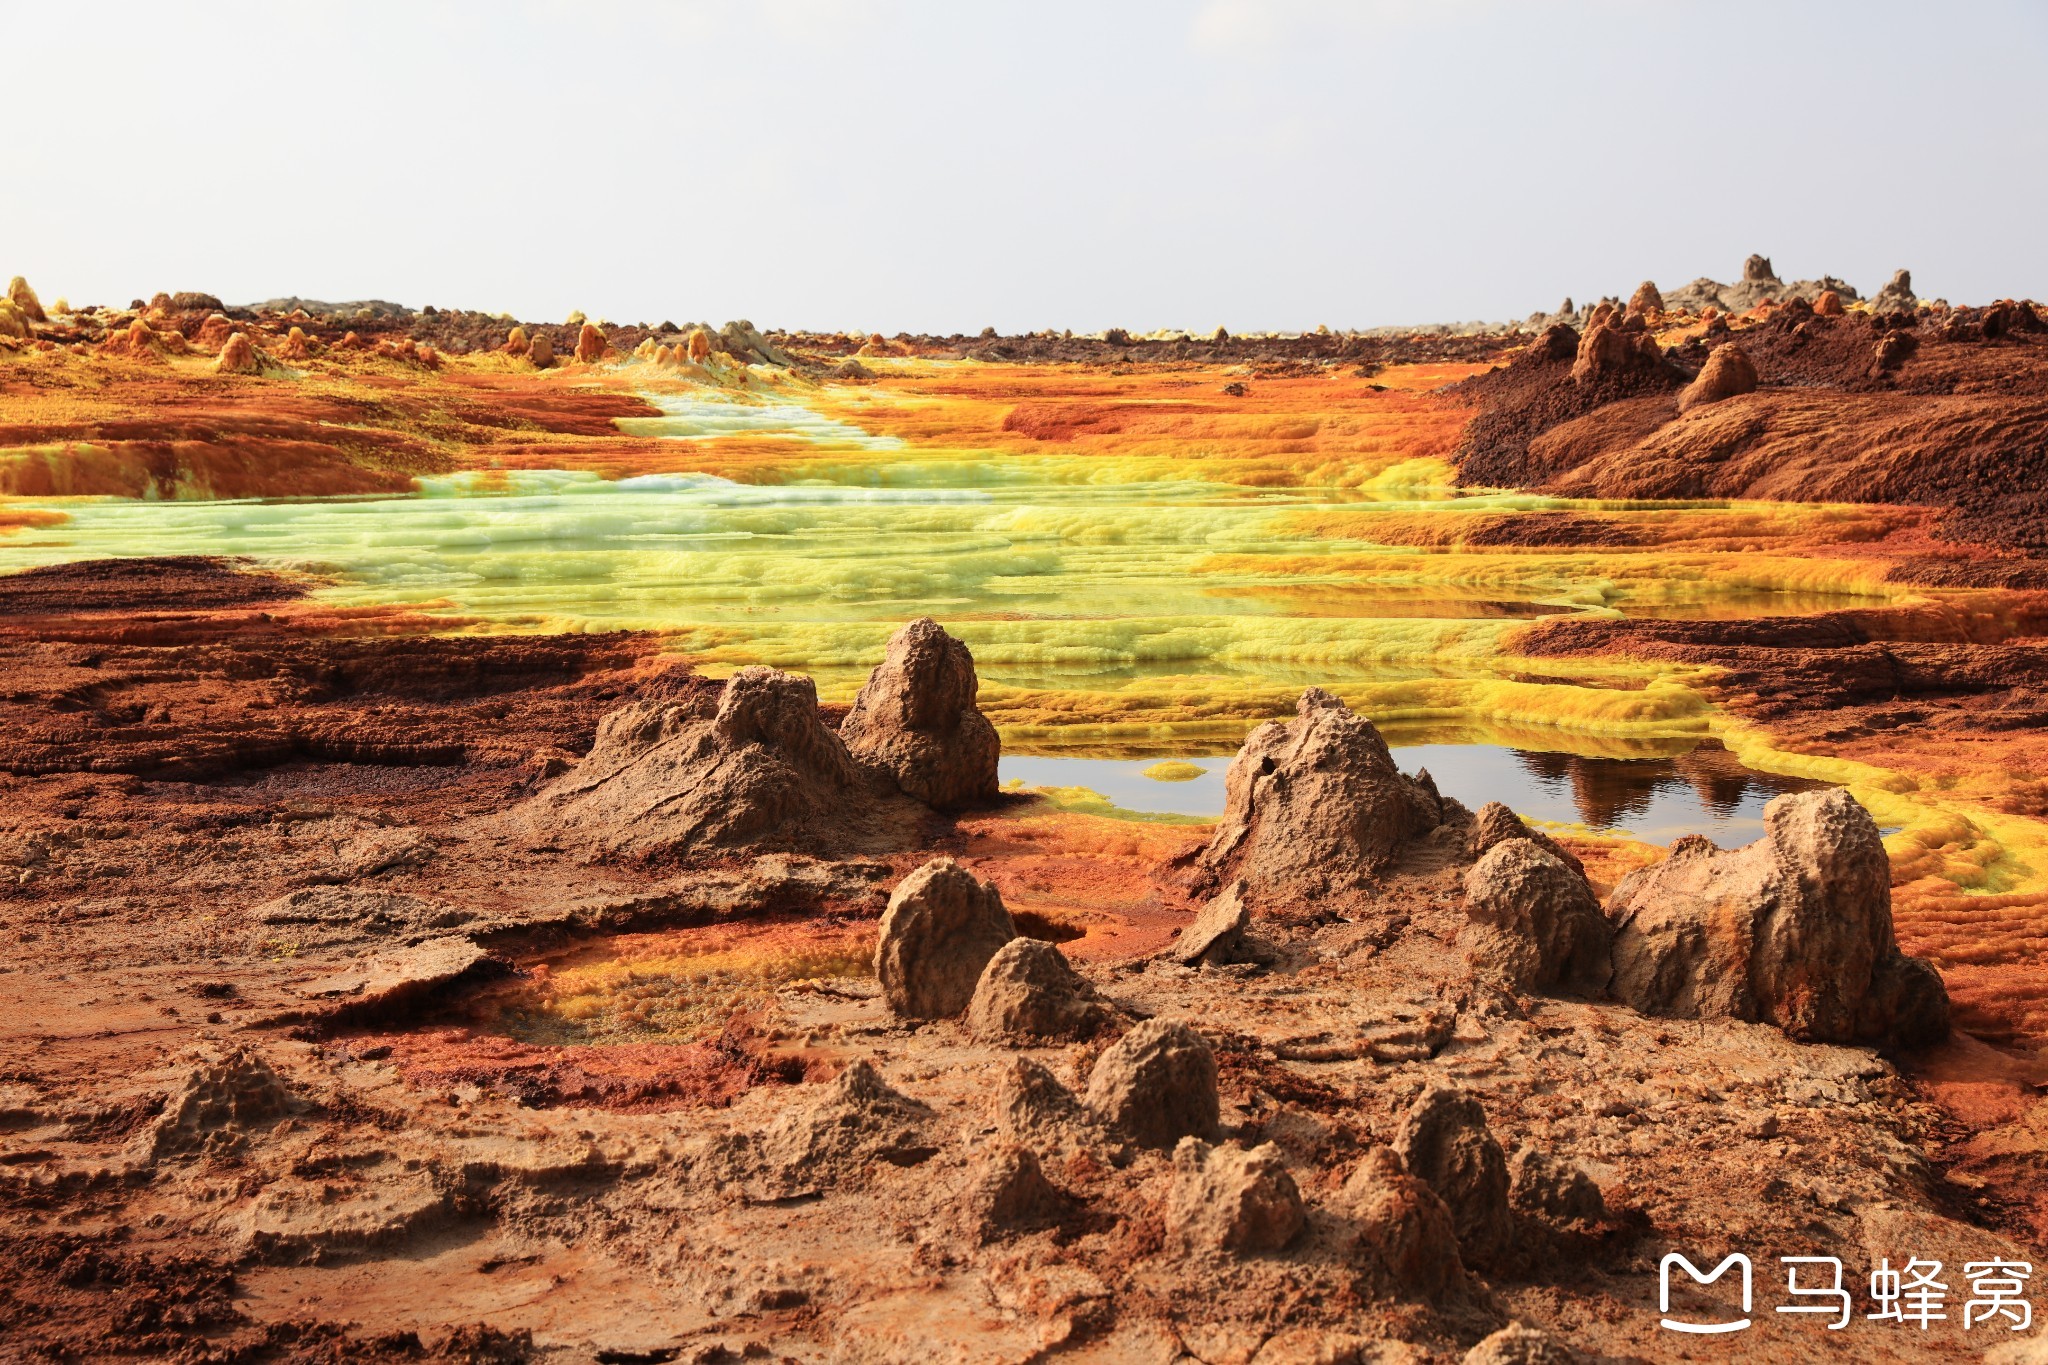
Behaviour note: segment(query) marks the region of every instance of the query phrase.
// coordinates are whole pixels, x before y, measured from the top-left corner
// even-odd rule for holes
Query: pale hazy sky
[[[2048,299],[2048,5],[2039,0],[1713,0],[863,0],[669,0],[125,3],[2,0],[11,120],[0,146],[0,274],[25,273],[46,297],[121,304],[160,289],[206,289],[235,303],[284,294],[632,320],[749,318],[761,325],[928,331],[1070,327],[1296,328],[1515,316],[1635,284],[1733,276],[1748,251],[1767,253],[1786,279],[1832,271],[1869,292],[1903,264],[1922,293],[1972,303],[2011,293]]]

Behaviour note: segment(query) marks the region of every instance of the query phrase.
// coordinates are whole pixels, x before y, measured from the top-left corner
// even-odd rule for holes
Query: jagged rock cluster
[[[1947,1031],[1947,996],[1933,967],[1899,952],[1892,928],[1889,862],[1872,818],[1847,792],[1835,790],[1780,796],[1765,808],[1766,836],[1743,848],[1723,852],[1696,835],[1674,843],[1668,858],[1623,880],[1608,903],[1614,929],[1612,993],[1641,1012],[1679,1017],[1717,1017],[1767,1021],[1800,1040],[1909,1046],[1936,1040]]]
[[[1737,281],[1725,284],[1703,276],[1679,288],[1661,290],[1654,282],[1644,281],[1626,303],[1614,297],[1579,306],[1567,298],[1556,312],[1532,314],[1525,324],[1527,330],[1540,332],[1554,325],[1569,325],[1577,329],[1590,329],[1595,315],[1604,307],[1615,313],[1655,320],[1668,314],[1739,315],[1767,302],[1788,303],[1801,300],[1820,312],[1839,316],[1844,304],[1863,303],[1872,314],[1912,313],[1921,303],[1912,290],[1910,272],[1899,269],[1879,292],[1866,301],[1853,286],[1830,275],[1787,283],[1776,275],[1770,259],[1754,253],[1745,260]]]
[[[1251,910],[1284,916],[1334,904],[1365,916],[1414,847],[1460,830],[1465,920],[1458,943],[1475,972],[1517,991],[1614,998],[1648,1015],[1765,1020],[1797,1039],[1905,1047],[1936,1040],[1947,1031],[1947,996],[1933,967],[1900,953],[1892,930],[1888,859],[1870,814],[1843,790],[1778,796],[1766,809],[1766,837],[1727,853],[1695,835],[1678,842],[1668,858],[1623,880],[1603,907],[1575,856],[1495,802],[1473,816],[1436,793],[1426,774],[1403,776],[1373,725],[1318,689],[1307,691],[1293,722],[1269,722],[1250,735],[1228,772],[1229,806],[1214,840],[1196,857],[1189,885],[1212,896],[1173,953],[1189,965],[1224,961],[1242,941]]]
[[[898,631],[839,731],[826,724],[811,680],[757,665],[740,670],[719,690],[633,703],[604,717],[590,752],[577,767],[535,798],[530,814],[538,828],[570,835],[610,852],[639,856],[684,855],[729,850],[829,852],[874,836],[895,802],[951,809],[994,798],[1000,745],[994,729],[975,707],[976,679],[970,652],[926,617]]]
[[[1052,944],[1019,936],[998,890],[949,857],[933,859],[904,878],[893,893],[879,927],[873,966],[885,1000],[897,1015],[918,1020],[962,1016],[975,1036],[996,1043],[1048,1042],[1091,1037],[1113,1014]]]
[[[850,812],[866,800],[866,777],[820,713],[811,680],[764,667],[748,667],[735,674],[715,696],[700,694],[678,701],[643,701],[611,713],[601,721],[591,752],[577,768],[537,799],[536,815],[551,829],[578,835],[609,851],[642,855],[736,848],[812,850],[844,832]]]
[[[1256,910],[1270,912],[1369,900],[1410,842],[1464,816],[1462,807],[1440,796],[1426,771],[1411,777],[1399,773],[1378,730],[1324,690],[1312,688],[1302,693],[1293,722],[1269,721],[1250,735],[1226,772],[1226,811],[1211,842],[1194,859],[1188,882],[1197,895],[1212,895],[1242,878],[1242,898]]]
[[[1000,744],[996,731],[975,705],[979,682],[970,650],[927,616],[911,622],[891,637],[883,663],[873,671],[838,730],[855,757],[889,772],[902,792],[940,810],[989,800],[997,793]]]

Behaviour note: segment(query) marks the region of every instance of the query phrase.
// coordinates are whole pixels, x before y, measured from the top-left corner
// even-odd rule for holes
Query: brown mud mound
[[[758,666],[740,670],[715,694],[703,690],[683,699],[640,702],[604,717],[588,757],[535,800],[528,814],[536,831],[564,834],[598,850],[635,856],[684,856],[736,849],[822,852],[872,841],[885,832],[887,816],[905,817],[907,803],[892,803],[879,793],[819,712],[815,687],[809,679]]]
[[[1173,1154],[1174,1178],[1166,1209],[1166,1222],[1170,1236],[1188,1251],[1251,1255],[1281,1251],[1304,1229],[1306,1216],[1302,1197],[1279,1148],[1270,1142],[1248,1150],[1231,1146],[1212,1146],[1193,1136],[1181,1139]]]
[[[891,636],[884,661],[874,670],[839,726],[839,736],[857,760],[887,772],[905,795],[942,810],[992,799],[997,795],[1000,743],[995,729],[974,705],[979,683],[970,651],[927,616],[911,622]]]
[[[1392,1147],[1407,1170],[1432,1188],[1448,1209],[1463,1263],[1485,1270],[1505,1262],[1511,1251],[1515,1232],[1509,1206],[1509,1178],[1505,1154],[1488,1126],[1484,1109],[1470,1094],[1454,1089],[1436,1086],[1417,1098],[1402,1120]]]
[[[1170,1149],[1184,1137],[1206,1138],[1214,1134],[1218,1120],[1217,1065],[1210,1045],[1185,1022],[1153,1019],[1137,1025],[1098,1057],[1090,1074],[1086,1098],[1088,1106],[1105,1126],[1146,1147]]]
[[[1468,959],[1497,973],[1516,989],[1596,995],[1606,990],[1611,973],[1609,928],[1583,872],[1528,838],[1506,838],[1492,845],[1465,875],[1466,912],[1472,921],[1460,939]]]
[[[1277,912],[1369,900],[1410,843],[1461,817],[1463,808],[1440,797],[1425,773],[1410,778],[1397,770],[1386,744],[1372,724],[1320,689],[1310,688],[1300,697],[1294,722],[1268,721],[1249,736],[1226,772],[1226,811],[1214,837],[1193,861],[1188,881],[1196,895],[1212,895],[1239,878],[1245,882],[1244,900],[1255,909]]]
[[[1694,380],[1678,396],[1678,409],[1682,413],[1743,394],[1754,392],[1758,382],[1755,366],[1738,344],[1730,342],[1716,347]]]
[[[1782,795],[1765,808],[1766,837],[1736,851],[1720,852],[1698,835],[1679,840],[1666,860],[1624,878],[1607,906],[1615,927],[1613,991],[1617,998],[1646,1013],[1685,1018],[1717,1017],[1770,1022],[1797,1039],[1824,1042],[1874,1042],[1897,1048],[1937,1043],[1948,1029],[1948,1000],[1938,975],[1928,963],[1901,955],[1892,931],[1890,866],[1873,820],[1847,792]]]
[[[892,894],[881,921],[874,960],[875,976],[892,1011],[909,1018],[945,1018],[966,1011],[989,964],[1018,934],[999,893],[951,858],[936,858],[920,867],[903,880]]]

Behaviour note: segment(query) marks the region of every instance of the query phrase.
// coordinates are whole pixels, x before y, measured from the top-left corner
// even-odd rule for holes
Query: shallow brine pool
[[[1726,847],[1748,842],[1762,834],[1762,807],[1779,794],[1817,788],[1819,782],[1744,769],[1725,749],[1709,744],[1675,756],[1634,758],[1595,757],[1486,744],[1419,744],[1391,747],[1396,763],[1405,773],[1427,768],[1440,791],[1474,809],[1490,800],[1503,801],[1527,819],[1665,844],[1687,833],[1703,834]],[[1229,756],[1130,759],[1006,754],[1001,761],[1001,779],[1026,788],[1081,788],[1099,795],[1119,811],[1212,820],[1223,813]]]

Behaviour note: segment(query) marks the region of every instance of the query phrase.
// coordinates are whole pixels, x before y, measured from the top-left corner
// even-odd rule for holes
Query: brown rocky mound
[[[884,661],[872,673],[839,726],[839,735],[856,759],[885,771],[905,794],[936,808],[947,809],[992,799],[998,792],[999,737],[975,704],[978,683],[971,652],[927,616],[910,622],[891,636]]]
[[[236,331],[227,337],[221,346],[215,367],[218,372],[226,374],[258,374],[262,372],[263,366],[257,349],[245,334]],[[202,333],[202,345],[206,341]]]
[[[977,994],[977,986],[1000,949],[1016,938],[1016,929],[998,891],[949,857],[930,860],[904,879],[893,893],[882,919],[874,959],[875,975],[892,1010],[909,1018],[942,1018],[961,1014]]]
[[[607,851],[637,856],[680,855],[728,850],[821,852],[841,846],[865,823],[876,798],[867,777],[820,714],[812,680],[756,666],[736,673],[717,695],[635,703],[604,717],[591,752],[576,769],[534,800],[530,810],[536,828],[550,836],[566,833]]]
[[[1343,1186],[1335,1203],[1354,1228],[1352,1255],[1369,1287],[1386,1295],[1435,1302],[1464,1290],[1469,1284],[1451,1211],[1428,1184],[1405,1170],[1399,1157],[1385,1146],[1369,1147]]]
[[[1018,936],[1003,944],[989,959],[973,991],[965,1016],[975,1037],[993,1042],[1032,1042],[1078,1039],[1092,1035],[1109,1017],[1109,1011],[1053,944]]]
[[[1917,309],[1918,300],[1913,291],[1910,271],[1902,268],[1896,271],[1889,281],[1870,301],[1870,311],[1874,314],[1897,312],[1911,313]]]
[[[1502,976],[1517,990],[1559,990],[1587,996],[1604,991],[1610,975],[1609,928],[1584,875],[1528,838],[1513,838],[1496,843],[1466,874],[1466,910],[1471,922],[1460,940],[1469,960]]]
[[[777,1193],[802,1191],[855,1178],[862,1167],[876,1160],[898,1164],[914,1164],[931,1151],[928,1128],[933,1115],[929,1107],[889,1086],[866,1058],[853,1061],[814,1099],[791,1106],[763,1136],[760,1146]]]
[[[1209,1138],[1219,1124],[1218,1069],[1211,1046],[1185,1022],[1152,1019],[1137,1025],[1098,1057],[1090,1074],[1086,1103],[1105,1126],[1146,1147],[1171,1149],[1184,1137]]]
[[[1484,1109],[1469,1093],[1437,1086],[1423,1093],[1404,1116],[1392,1146],[1409,1173],[1429,1184],[1448,1208],[1463,1263],[1483,1270],[1503,1263],[1513,1246],[1514,1228],[1509,1205],[1509,1177],[1506,1156],[1488,1126]]]
[[[1770,1022],[1798,1040],[1908,1047],[1939,1041],[1948,1028],[1948,999],[1939,976],[1929,964],[1900,953],[1892,929],[1889,861],[1871,816],[1843,790],[1779,796],[1765,808],[1766,836],[1740,849],[1723,852],[1698,835],[1679,840],[1667,859],[1622,880],[1606,906],[1615,930],[1613,995],[1644,1013],[1690,1018],[1718,1017]]]
[[[1729,342],[1716,347],[1694,381],[1680,392],[1677,409],[1682,413],[1735,396],[1755,392],[1758,382],[1755,367],[1738,343]]]
[[[1663,367],[1632,368],[1625,332],[1581,341],[1570,368],[1550,333],[1502,367],[1450,387],[1447,397],[1477,409],[1457,458],[1464,484],[1521,488],[1594,498],[1747,498],[1926,505],[1953,509],[1937,531],[1943,538],[2048,556],[2048,331],[2034,331],[2034,306],[2018,302],[1934,313],[1849,313],[1796,298],[1733,334],[1720,322],[1680,345]],[[1739,344],[1756,377],[1753,385],[1733,359],[1714,356],[1726,344]],[[1676,401],[1670,390],[1691,380],[1686,396]]]
[[[1400,773],[1376,727],[1327,692],[1311,687],[1300,697],[1294,722],[1269,721],[1251,733],[1226,772],[1226,811],[1211,842],[1195,856],[1189,882],[1196,895],[1212,895],[1242,877],[1245,902],[1257,910],[1301,912],[1372,892],[1409,842],[1438,828],[1463,809],[1439,796],[1425,772],[1413,778]]]
[[[1233,1145],[1213,1146],[1193,1136],[1181,1139],[1173,1154],[1174,1176],[1165,1211],[1169,1236],[1187,1251],[1215,1251],[1243,1255],[1282,1251],[1303,1229],[1307,1218],[1303,1199],[1276,1146],[1270,1142],[1248,1150]]]
[[[1501,842],[1518,839],[1530,841],[1583,878],[1586,870],[1578,857],[1547,834],[1529,828],[1511,808],[1499,801],[1488,801],[1475,813],[1467,839],[1467,848],[1476,861]]]
[[[1610,316],[1596,320],[1581,337],[1571,372],[1572,382],[1583,387],[1626,376],[1657,374],[1666,368],[1666,362],[1653,334],[1642,328],[1641,315],[1630,315],[1620,319]]]

